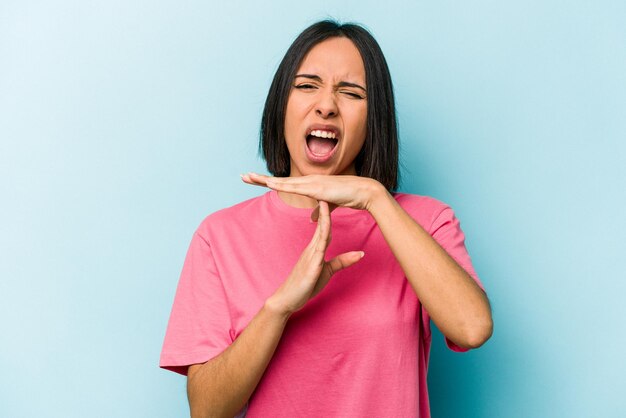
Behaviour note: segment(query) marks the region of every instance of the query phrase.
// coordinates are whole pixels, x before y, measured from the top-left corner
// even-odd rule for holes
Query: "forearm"
[[[413,220],[387,191],[383,188],[374,190],[369,210],[376,221],[385,239],[402,268],[420,301],[442,333],[459,346],[467,348],[480,346],[492,333],[492,319],[488,300],[485,294],[476,283],[418,223]]]
[[[237,339],[222,353],[204,364],[190,366],[188,376],[188,395],[191,413],[191,417],[232,417],[245,405],[256,387],[269,363],[280,340],[289,315],[278,312],[269,301],[265,305],[256,315]]]
[[[328,261],[324,259],[330,239],[331,221],[329,208],[327,202],[320,202],[318,225],[310,242],[305,248],[290,274],[273,295],[265,302],[264,306],[230,347],[217,357],[201,365],[193,365],[189,367],[188,380],[188,394],[192,417],[232,417],[244,406],[254,391],[270,361],[281,338],[286,324],[291,314],[302,308],[307,302],[324,288],[333,274],[358,262],[363,254],[358,251],[343,253]]]

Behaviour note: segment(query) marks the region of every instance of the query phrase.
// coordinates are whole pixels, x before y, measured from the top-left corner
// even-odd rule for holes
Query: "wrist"
[[[368,201],[366,206],[366,210],[374,217],[379,208],[390,200],[394,200],[393,197],[381,183],[373,179],[370,188]]]
[[[293,312],[286,308],[278,299],[276,295],[272,295],[266,300],[262,309],[272,316],[279,318],[282,320],[287,321]]]

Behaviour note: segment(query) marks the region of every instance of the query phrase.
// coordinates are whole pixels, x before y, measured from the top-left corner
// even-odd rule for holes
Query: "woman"
[[[452,349],[461,351],[482,345],[493,332],[489,304],[465,250],[463,234],[451,209],[433,198],[391,192],[397,187],[398,149],[392,85],[385,59],[373,37],[360,26],[323,21],[310,26],[295,40],[280,65],[270,89],[262,120],[261,147],[273,178],[252,173],[241,176],[245,183],[271,188],[268,193],[206,217],[194,235],[181,276],[161,358],[161,367],[188,375],[188,395],[192,416],[232,416],[243,410],[248,416],[275,417],[340,416],[429,417],[426,374],[430,344],[430,318],[437,324]]]

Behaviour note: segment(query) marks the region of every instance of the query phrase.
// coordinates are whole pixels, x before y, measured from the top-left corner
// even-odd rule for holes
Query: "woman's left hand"
[[[355,209],[368,210],[376,196],[385,190],[381,183],[371,178],[348,175],[311,175],[296,177],[274,177],[251,173],[242,176],[242,180],[249,184],[264,186],[277,191],[302,195],[321,201],[329,202],[332,210],[338,206],[347,207]],[[311,217],[313,220],[317,220],[319,208],[316,208]]]

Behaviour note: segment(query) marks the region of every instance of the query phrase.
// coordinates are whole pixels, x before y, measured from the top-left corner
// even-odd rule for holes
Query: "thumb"
[[[364,251],[353,251],[341,254],[329,261],[325,263],[324,270],[319,279],[312,293],[312,297],[318,294],[328,283],[333,275],[339,271],[348,267],[358,262],[364,255]]]
[[[336,273],[341,270],[351,266],[361,260],[365,254],[363,251],[353,251],[338,255],[338,256],[327,262],[327,264],[331,271],[331,275]]]

